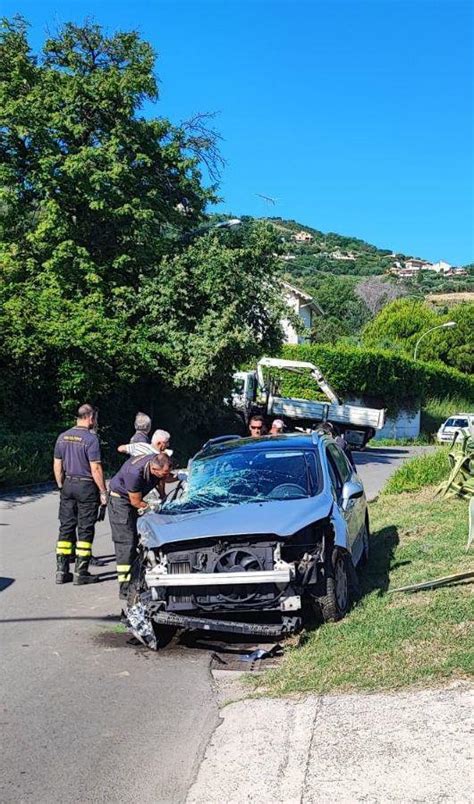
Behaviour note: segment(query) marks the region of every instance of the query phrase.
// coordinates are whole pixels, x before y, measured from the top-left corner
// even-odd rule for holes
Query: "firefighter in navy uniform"
[[[97,422],[97,410],[89,404],[79,406],[76,426],[60,434],[56,442],[54,453],[54,474],[60,493],[59,519],[60,525],[56,551],[57,560],[56,583],[61,584],[73,580],[74,585],[82,585],[98,581],[97,577],[90,574],[88,570],[91,555],[99,504],[105,506],[107,502],[106,487],[103,473],[99,440],[93,429]],[[75,564],[74,579],[69,569],[69,565],[75,549]]]
[[[127,598],[132,566],[137,554],[137,515],[146,511],[149,507],[143,498],[155,487],[163,500],[165,492],[164,484],[167,479],[175,479],[170,476],[170,458],[164,453],[156,455],[147,455],[128,459],[109,482],[109,499],[108,510],[113,542],[115,547],[119,588],[119,596],[122,600]]]

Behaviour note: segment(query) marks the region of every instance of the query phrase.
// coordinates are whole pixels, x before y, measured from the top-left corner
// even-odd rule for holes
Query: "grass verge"
[[[449,448],[441,447],[434,452],[412,458],[401,465],[389,479],[384,488],[383,494],[400,494],[404,492],[412,492],[420,490],[429,485],[438,484],[447,477],[450,469],[448,456]]]
[[[324,625],[310,633],[304,646],[289,650],[279,668],[249,679],[255,690],[266,694],[313,693],[392,689],[419,684],[428,685],[455,678],[465,677],[474,671],[472,631],[472,586],[460,585],[410,594],[403,593],[387,594],[388,589],[473,569],[472,555],[465,552],[467,533],[467,507],[465,501],[433,499],[434,487],[413,494],[385,495],[370,506],[372,527],[371,558],[361,577],[363,598],[342,622]]]

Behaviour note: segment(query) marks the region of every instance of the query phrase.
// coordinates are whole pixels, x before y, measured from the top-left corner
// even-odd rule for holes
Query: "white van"
[[[437,441],[440,443],[451,443],[456,435],[461,432],[467,435],[474,436],[474,413],[461,413],[450,417],[442,424],[437,433]]]

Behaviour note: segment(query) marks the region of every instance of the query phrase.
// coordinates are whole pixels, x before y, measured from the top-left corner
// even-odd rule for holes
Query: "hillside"
[[[365,276],[383,274],[392,267],[395,261],[404,259],[405,255],[394,254],[391,250],[378,248],[358,238],[345,236],[334,233],[325,233],[296,221],[273,217],[264,219],[273,224],[281,234],[285,252],[282,257],[288,264],[287,270],[291,275],[301,277],[310,276],[316,272],[322,271],[337,275]],[[305,233],[307,239],[298,241],[295,239],[301,232]]]

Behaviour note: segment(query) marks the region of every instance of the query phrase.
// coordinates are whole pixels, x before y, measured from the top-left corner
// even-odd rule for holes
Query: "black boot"
[[[73,583],[75,585],[83,585],[98,582],[98,576],[91,575],[88,571],[89,563],[89,557],[79,557],[76,553],[75,569]]]
[[[63,584],[69,582],[73,580],[73,576],[69,569],[69,557],[62,555],[57,555],[56,584]]]

